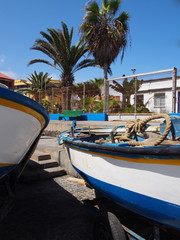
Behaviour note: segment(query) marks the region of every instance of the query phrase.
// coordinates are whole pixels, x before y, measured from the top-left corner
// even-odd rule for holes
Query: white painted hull
[[[0,136],[2,136],[2,138],[0,138],[0,162],[3,163],[14,164],[18,164],[24,156],[41,131],[41,125],[39,121],[31,115],[25,113],[20,111],[2,106],[0,106],[0,114],[1,118],[0,125]]]
[[[117,203],[137,213],[160,223],[166,226],[180,230],[180,158],[174,157],[170,158],[165,156],[158,157],[148,155],[144,156],[136,154],[126,154],[109,152],[102,150],[93,149],[93,147],[88,148],[88,142],[85,148],[80,142],[77,146],[71,140],[69,144],[68,139],[65,143],[65,145],[68,150],[70,159],[75,168],[89,184],[105,196],[111,199]]]
[[[0,125],[0,178],[4,177],[7,174],[14,168],[22,161],[29,150],[38,137],[45,125],[47,120],[45,120],[43,114],[38,112],[38,106],[40,111],[42,110],[40,105],[32,100],[25,97],[21,95],[11,91],[7,89],[0,89],[0,114],[1,118]],[[32,108],[35,106],[37,110]],[[19,97],[21,99],[17,102]],[[10,98],[7,97],[10,96]]]
[[[73,166],[74,166],[82,172],[100,181],[117,186],[118,187],[154,198],[176,204],[180,206],[180,166],[175,166],[152,164],[147,164],[130,162],[112,158],[113,157],[106,157],[98,156],[94,154],[80,151],[70,148],[70,155]]]

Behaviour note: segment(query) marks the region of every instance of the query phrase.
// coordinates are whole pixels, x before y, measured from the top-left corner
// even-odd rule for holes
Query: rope
[[[99,144],[106,143],[108,142],[102,138],[98,139],[100,140],[95,140],[95,143]]]
[[[117,138],[119,142],[122,141],[128,141],[129,145],[134,146],[155,146],[160,144],[167,136],[171,128],[171,120],[168,114],[157,114],[143,120],[137,119],[137,120],[132,122],[127,126],[127,130],[126,131],[123,135],[115,137],[116,140]],[[166,121],[166,127],[163,134],[162,134],[160,138],[154,140],[153,138],[148,141],[141,141],[143,142],[134,141],[131,139],[133,135],[136,139],[137,136],[137,133],[143,133],[146,127],[146,124],[150,121],[155,119],[159,119],[160,118],[164,118]],[[118,127],[114,128],[112,128],[116,130],[117,128]]]

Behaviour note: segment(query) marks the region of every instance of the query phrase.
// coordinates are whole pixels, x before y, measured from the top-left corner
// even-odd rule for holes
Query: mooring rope
[[[167,136],[171,128],[171,120],[169,115],[167,114],[156,114],[143,120],[141,119],[139,119],[132,121],[128,124],[127,125],[127,129],[124,134],[123,134],[120,136],[114,136],[116,135],[116,131],[119,127],[120,126],[115,126],[112,130],[110,136],[112,140],[112,133],[113,135],[113,143],[115,138],[119,142],[129,142],[127,143],[131,146],[156,146],[163,142]],[[164,131],[162,135],[158,139],[154,138],[151,138],[144,141],[140,141],[132,140],[133,135],[137,140],[137,135],[138,133],[142,133],[145,131],[147,123],[152,120],[158,119],[160,118],[164,118],[166,122],[166,126]],[[108,141],[102,138],[100,139],[95,141],[95,143],[101,144],[103,143],[107,143]]]
[[[119,142],[124,141],[128,141],[128,144],[131,146],[156,146],[160,144],[167,136],[171,128],[171,120],[169,115],[167,114],[156,114],[143,120],[139,119],[136,120],[127,125],[127,129],[125,133],[124,134],[120,136],[116,136],[115,139],[118,139]],[[134,140],[132,140],[132,136],[137,137],[137,133],[143,133],[146,127],[146,125],[149,121],[157,119],[159,119],[160,118],[164,118],[166,121],[166,126],[164,131],[160,138],[153,140],[155,139],[151,138],[151,141],[143,141],[139,142]],[[112,131],[114,131],[119,127],[114,127]]]

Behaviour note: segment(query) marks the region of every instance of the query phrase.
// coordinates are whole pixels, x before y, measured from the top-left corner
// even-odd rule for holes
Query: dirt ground
[[[17,185],[15,199],[13,208],[6,218],[0,223],[0,239],[7,240],[43,240],[93,240],[93,224],[94,218],[93,216],[82,203],[82,200],[88,198],[93,197],[93,190],[79,184],[66,181],[68,175],[59,178],[40,181],[29,184],[20,183]]]

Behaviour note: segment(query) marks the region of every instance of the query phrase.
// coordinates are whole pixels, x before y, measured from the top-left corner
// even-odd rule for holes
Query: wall
[[[144,94],[144,104],[147,104],[147,108],[148,108],[150,112],[157,113],[164,113],[162,112],[167,113],[172,112],[172,92],[170,91],[158,91],[158,93],[165,93],[165,107],[163,108],[158,107],[154,107],[154,94],[156,93],[152,92]]]
[[[139,90],[138,91],[137,95],[143,95],[144,97],[144,103],[149,110],[154,113],[159,113],[164,112],[168,113],[172,112],[172,78],[163,78],[161,79],[157,79],[147,80],[143,82]],[[154,107],[154,95],[157,93],[165,93],[165,106],[164,108]],[[178,112],[178,93],[180,90],[180,79],[178,76],[176,83],[176,112]],[[132,95],[131,98],[131,104],[134,104],[134,95]]]
[[[83,121],[85,120],[88,121],[107,121],[108,119],[108,118],[107,114],[103,113],[88,113],[86,114],[82,114],[80,117],[76,118],[70,117],[72,118],[66,117],[65,117],[61,120],[73,120],[75,119]],[[59,120],[59,117],[61,117],[64,115],[62,114],[50,114],[50,120]]]
[[[109,114],[108,117],[108,121],[122,121],[133,120],[139,118],[143,119],[148,117],[152,115],[151,113],[135,113],[137,114],[133,113],[122,113],[117,114]]]
[[[143,114],[136,114],[138,115],[131,113],[133,114],[109,114],[108,117],[108,121],[77,121],[77,127],[81,128],[84,127],[90,128],[107,127],[112,126],[112,127],[125,125],[126,122],[130,120],[133,120],[139,118],[143,119],[148,117],[153,115],[149,113]],[[44,131],[45,135],[56,136],[57,136],[62,132],[70,129],[72,125],[72,120],[52,120],[51,118],[50,122],[47,127]],[[55,115],[57,114],[52,114]]]

